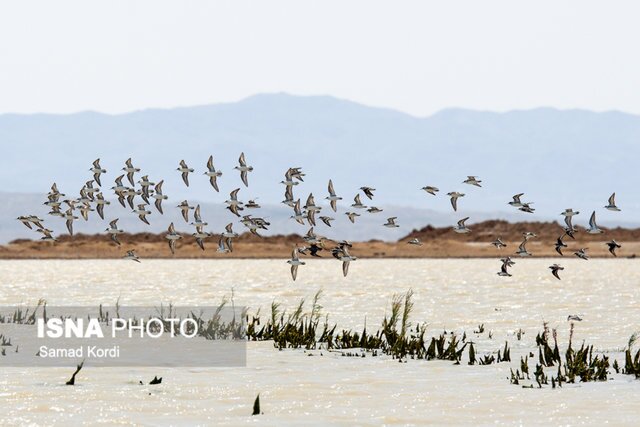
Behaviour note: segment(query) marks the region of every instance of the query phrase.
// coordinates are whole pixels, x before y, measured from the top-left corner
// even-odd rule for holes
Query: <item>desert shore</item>
[[[217,236],[213,236],[205,242],[205,252],[197,246],[193,237],[185,234],[177,243],[176,253],[172,255],[163,234],[140,233],[136,234],[124,234],[120,236],[121,246],[115,245],[106,234],[91,235],[61,236],[58,242],[53,243],[34,240],[17,240],[0,247],[0,259],[109,259],[122,257],[126,250],[135,249],[139,256],[145,258],[273,258],[280,259],[289,257],[294,245],[304,246],[303,237],[296,235],[283,235],[260,237],[247,233],[233,240],[234,251],[226,254],[216,253]],[[363,242],[353,242],[352,254],[362,258],[484,258],[513,255],[522,240],[522,232],[533,232],[538,236],[527,243],[527,249],[536,257],[559,257],[554,248],[555,241],[564,232],[559,224],[552,222],[531,222],[509,223],[505,221],[486,221],[471,226],[472,233],[465,235],[457,235],[449,227],[439,228],[428,226],[412,232],[396,242],[389,242],[374,240]],[[590,235],[581,230],[576,235],[574,240],[566,236],[563,241],[569,246],[563,249],[564,255],[570,257],[580,248],[587,248],[591,257],[612,257],[605,242],[614,239],[623,246],[617,252],[619,257],[633,257],[640,252],[640,229],[615,228],[598,235]],[[331,257],[330,248],[336,243],[328,239],[324,244],[325,250],[320,252],[321,257]],[[489,244],[499,236],[508,246],[500,250]],[[413,238],[419,238],[423,243],[422,247],[406,243]]]

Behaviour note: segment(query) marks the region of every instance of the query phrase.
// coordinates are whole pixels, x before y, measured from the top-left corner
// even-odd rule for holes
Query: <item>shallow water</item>
[[[632,333],[640,329],[640,263],[635,260],[563,260],[562,282],[554,279],[547,267],[557,259],[518,259],[511,278],[496,277],[500,262],[493,260],[359,260],[353,263],[346,279],[341,276],[340,262],[316,259],[301,267],[296,283],[291,282],[287,263],[275,260],[145,260],[140,264],[117,260],[65,261],[0,261],[0,304],[33,304],[44,297],[50,306],[113,304],[119,297],[121,305],[156,305],[163,303],[214,305],[233,292],[235,303],[267,312],[273,299],[292,310],[302,297],[310,301],[317,290],[323,289],[321,303],[330,320],[341,327],[361,329],[366,321],[369,330],[377,327],[389,309],[392,294],[414,289],[414,322],[428,323],[428,334],[439,334],[443,329],[471,333],[481,322],[491,334],[473,335],[479,354],[494,352],[510,341],[513,362],[482,366],[453,365],[442,361],[411,361],[402,364],[384,357],[346,358],[334,353],[315,351],[313,357],[302,351],[276,351],[270,342],[249,343],[247,368],[83,368],[76,387],[63,386],[71,369],[47,368],[4,368],[0,374],[0,415],[3,425],[46,424],[240,424],[257,422],[249,416],[255,395],[260,392],[264,414],[259,421],[273,425],[324,424],[407,424],[442,423],[603,424],[635,424],[640,413],[640,382],[622,374],[605,383],[566,385],[561,389],[526,389],[509,384],[509,369],[518,367],[519,355],[535,349],[535,336],[544,321],[557,330],[561,346],[568,340],[567,314],[580,314],[584,320],[576,324],[574,343],[584,340],[615,357]],[[138,379],[147,381],[156,374],[165,377],[162,386],[138,386]],[[526,332],[519,342],[513,333],[520,327]]]

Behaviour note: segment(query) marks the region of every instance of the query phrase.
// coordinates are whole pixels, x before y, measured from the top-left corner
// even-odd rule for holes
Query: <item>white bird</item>
[[[333,184],[331,179],[330,178],[328,185],[328,189],[329,195],[330,196],[325,198],[330,201],[331,208],[332,208],[334,212],[337,212],[337,201],[342,200],[342,197],[337,196],[335,192]]]
[[[512,197],[513,199],[513,201],[507,203],[510,205],[517,208],[522,207],[523,204],[522,203],[520,199],[524,194],[525,193],[518,193]]]
[[[189,187],[189,184],[188,175],[190,172],[194,172],[194,168],[189,168],[185,161],[181,159],[180,164],[180,165],[176,170],[180,172],[181,172],[182,178],[186,186]]]
[[[300,260],[299,257],[298,252],[298,248],[294,246],[292,253],[292,258],[286,262],[291,265],[291,273],[293,281],[295,281],[297,277],[298,267],[301,265],[305,265],[305,262]]]
[[[448,193],[447,194],[449,197],[450,195],[450,201],[454,211],[457,211],[457,202],[458,198],[463,197],[466,195],[464,193],[454,192],[456,191]]]
[[[241,173],[241,179],[247,188],[248,186],[248,172],[254,171],[252,166],[247,166],[246,163],[245,157],[243,152],[242,152],[239,158],[239,166],[237,166],[233,169],[239,170]]]
[[[471,230],[467,227],[466,227],[465,223],[469,218],[470,217],[466,217],[457,222],[457,226],[454,226],[453,229],[456,233],[460,233],[462,234],[471,232]]]
[[[463,183],[476,186],[479,187],[481,187],[480,183],[483,181],[478,180],[477,177],[473,176],[468,176],[466,180],[463,181]]]
[[[603,230],[598,227],[596,223],[596,214],[594,210],[589,221],[589,229],[586,230],[587,233],[592,234],[598,234],[603,233]]]
[[[222,172],[215,169],[213,162],[213,157],[211,154],[210,156],[207,163],[207,167],[208,171],[203,174],[209,177],[210,183],[217,193],[218,191],[219,193],[219,188],[217,182],[217,178],[221,177],[222,176]]]
[[[622,210],[620,209],[616,206],[615,199],[615,192],[609,197],[608,202],[608,204],[604,207],[607,209],[611,211],[618,211]]]
[[[396,228],[400,226],[394,222],[398,218],[396,217],[390,217],[386,220],[388,221],[384,224],[383,225],[388,228]]]
[[[172,254],[175,254],[176,241],[182,238],[182,236],[176,232],[173,222],[169,225],[168,229],[168,233],[165,235],[165,239],[167,239]]]

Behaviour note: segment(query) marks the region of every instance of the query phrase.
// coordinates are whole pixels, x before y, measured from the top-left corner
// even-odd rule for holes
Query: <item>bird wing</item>
[[[343,261],[342,268],[343,272],[343,276],[346,277],[348,273],[350,262],[349,260],[345,260],[347,261]]]
[[[241,179],[245,186],[248,187],[248,173],[245,171],[241,171]]]
[[[298,265],[292,265],[291,268],[291,273],[293,281],[295,281],[297,277]]]
[[[217,193],[219,190],[217,182],[217,177],[214,175],[210,177],[210,183]]]
[[[609,205],[614,206],[615,206],[615,191],[610,197],[608,200]]]
[[[331,196],[335,196],[335,192],[332,181],[330,178],[328,185],[328,191],[330,195]]]
[[[241,154],[239,158],[239,162],[240,166],[246,166],[245,156],[243,152],[241,152]]]
[[[186,171],[182,172],[182,177],[183,181],[187,187],[189,187],[188,172],[189,171]]]

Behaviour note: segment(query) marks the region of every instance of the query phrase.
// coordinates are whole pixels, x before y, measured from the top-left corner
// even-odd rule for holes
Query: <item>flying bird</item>
[[[457,211],[457,202],[458,198],[463,197],[466,195],[464,193],[454,192],[456,191],[448,193],[447,194],[449,197],[450,195],[450,201],[454,211]]]
[[[558,237],[555,245],[555,249],[558,254],[562,256],[563,256],[562,249],[562,248],[566,248],[568,246],[563,242],[562,237],[564,236],[559,236],[561,237]]]
[[[582,259],[584,260],[588,260],[589,258],[588,254],[586,252],[588,248],[582,248],[575,252],[574,253],[577,257]]]
[[[298,248],[294,246],[292,253],[292,258],[286,262],[291,265],[291,274],[293,281],[295,281],[297,277],[298,267],[301,265],[305,265],[305,262],[300,260],[298,254]]]
[[[330,205],[333,211],[337,213],[337,202],[338,200],[342,200],[342,197],[337,196],[335,192],[333,184],[331,179],[330,179],[328,184],[328,188],[329,196],[325,199],[330,201]]]
[[[394,222],[398,218],[396,217],[390,217],[386,220],[388,221],[384,224],[382,225],[388,228],[396,228],[400,226]]]
[[[598,234],[603,233],[603,230],[598,227],[596,223],[596,214],[594,210],[589,221],[589,229],[586,230],[587,233],[592,234]]]
[[[181,159],[180,164],[180,165],[176,170],[180,172],[181,172],[181,174],[183,181],[187,187],[189,187],[189,183],[188,176],[189,173],[194,172],[194,168],[189,168],[185,161]]]
[[[176,232],[173,222],[171,222],[168,228],[168,232],[165,236],[165,239],[167,239],[168,243],[170,249],[172,254],[175,254],[176,241],[182,238],[182,236]]]
[[[373,188],[365,186],[359,188],[369,199],[372,199],[374,195],[373,192],[376,191],[374,188]]]
[[[350,206],[357,209],[365,209],[368,207],[361,203],[360,196],[360,194],[357,194],[354,198],[354,203]]]
[[[128,250],[123,258],[123,259],[128,260],[134,261],[140,263],[139,257],[136,255],[135,250]]]
[[[146,215],[150,215],[151,211],[147,210],[145,204],[139,204],[136,209],[135,209],[131,212],[134,213],[138,215],[139,219],[143,222],[148,225],[150,225],[146,217]]]
[[[507,246],[501,239],[499,236],[497,239],[490,243],[498,249],[502,249],[502,248]]]
[[[117,244],[119,247],[121,244],[117,238],[117,235],[120,234],[124,233],[124,231],[118,228],[117,225],[118,219],[116,218],[117,219],[113,220],[109,223],[109,227],[105,231],[110,234],[111,240]]]
[[[101,186],[100,177],[101,173],[106,173],[107,171],[100,166],[100,160],[99,158],[95,160],[94,159],[93,166],[89,171],[93,172],[93,175],[94,179],[98,185],[99,186]]]
[[[611,211],[618,211],[622,210],[620,209],[616,206],[615,199],[615,192],[609,197],[608,202],[608,204],[604,207],[607,209]]]
[[[454,226],[453,229],[456,233],[464,234],[466,233],[470,233],[471,231],[465,224],[465,223],[469,218],[470,217],[466,217],[457,222],[457,226]]]
[[[473,176],[468,176],[466,180],[463,181],[463,183],[479,187],[483,187],[479,184],[483,181],[478,180],[477,177]]]
[[[122,170],[126,172],[127,177],[131,185],[134,185],[134,173],[139,172],[141,168],[137,168],[133,166],[131,157],[125,162],[126,167],[122,168]]]
[[[245,186],[248,187],[248,172],[254,171],[252,166],[248,166],[247,167],[244,153],[242,152],[239,158],[239,166],[237,166],[233,169],[239,170],[241,174],[241,179]]]
[[[557,264],[554,264],[548,267],[551,271],[554,277],[555,277],[559,280],[561,280],[560,276],[559,275],[559,271],[564,270],[564,268]]]
[[[207,164],[207,172],[204,173],[207,177],[208,175],[211,186],[216,190],[214,191],[219,192],[219,188],[217,182],[217,178],[221,177],[222,176],[222,172],[215,169],[213,162],[213,157],[214,156],[210,155]]]
[[[609,252],[615,257],[617,257],[616,250],[616,249],[621,248],[621,245],[614,240],[610,240],[612,241],[606,243],[606,244],[608,247]]]
[[[435,196],[437,192],[441,191],[436,187],[432,186],[426,186],[421,188],[423,190],[430,194]]]

